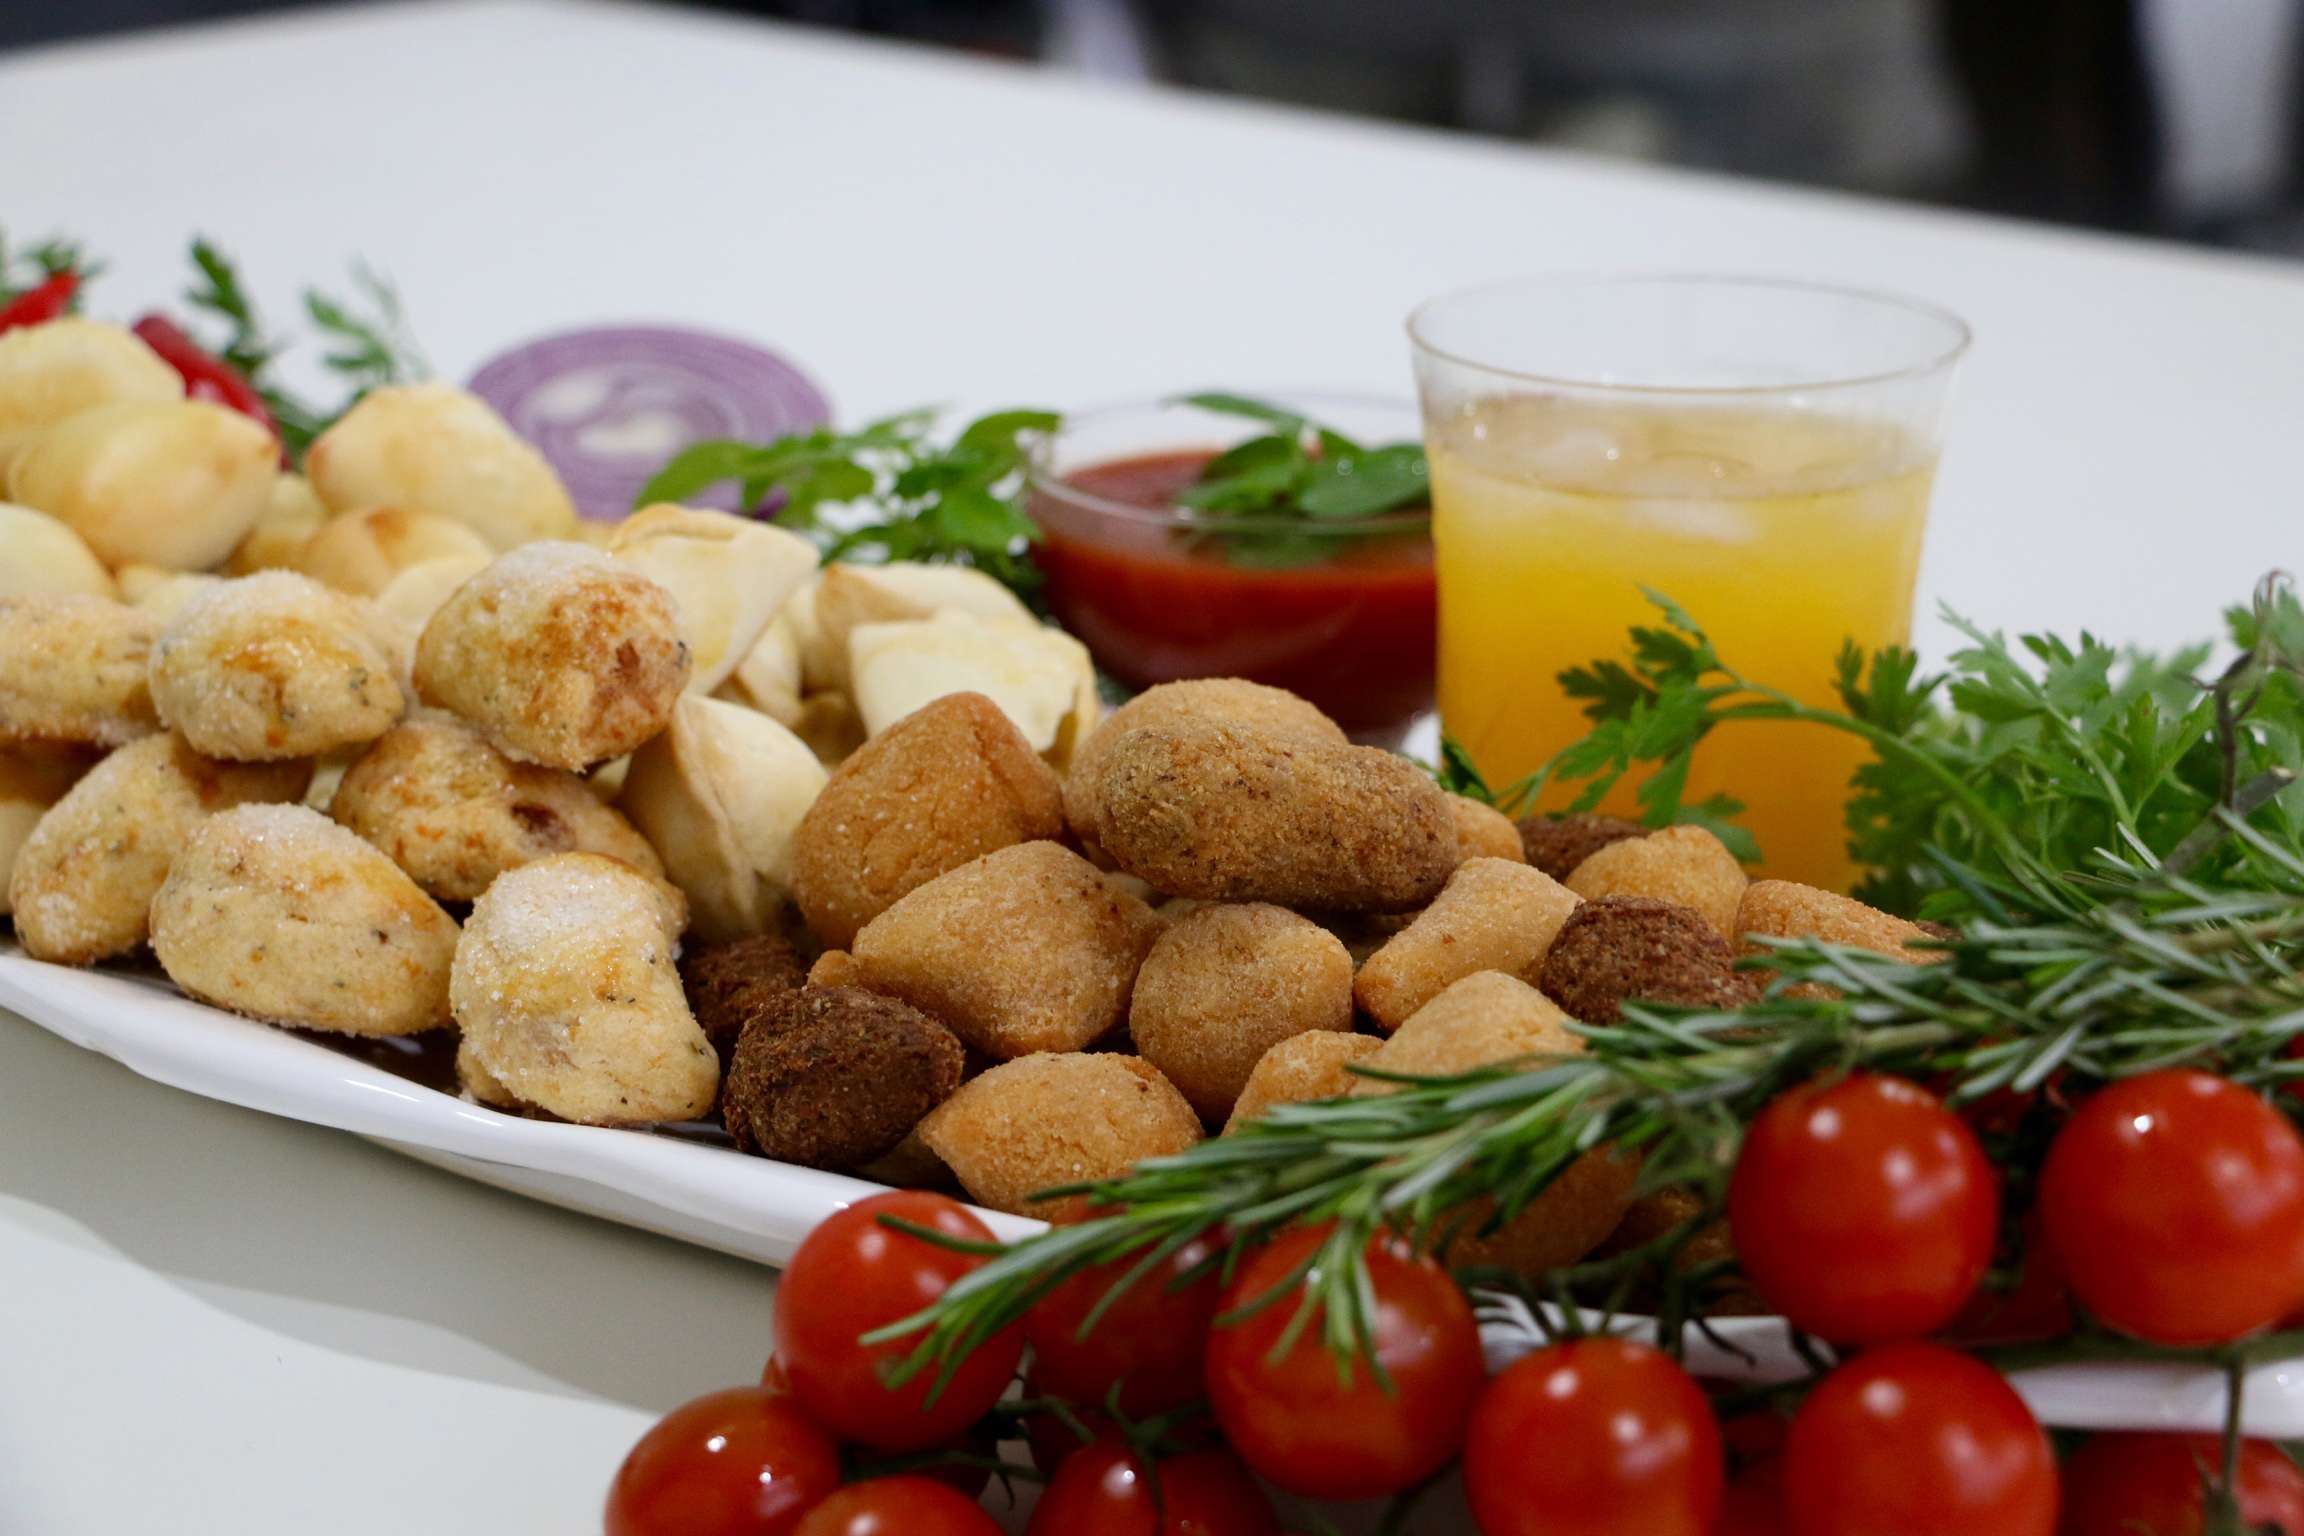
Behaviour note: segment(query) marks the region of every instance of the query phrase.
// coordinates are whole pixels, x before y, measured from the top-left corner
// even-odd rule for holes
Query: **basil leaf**
[[[1245,417],[1270,423],[1293,435],[1301,435],[1306,425],[1305,418],[1284,408],[1248,397],[1222,392],[1200,392],[1179,397],[1181,402],[1212,412]]]

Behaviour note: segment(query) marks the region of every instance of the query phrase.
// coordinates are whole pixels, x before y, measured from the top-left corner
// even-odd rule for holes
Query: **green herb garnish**
[[[86,259],[79,244],[57,237],[20,249],[11,248],[4,231],[0,231],[0,305],[6,304],[65,270],[77,273],[82,287],[73,294],[69,307],[76,311],[88,281],[103,272],[103,264]]]
[[[1353,524],[1429,503],[1429,472],[1423,447],[1413,442],[1368,446],[1285,407],[1227,392],[1202,392],[1180,397],[1180,404],[1268,423],[1275,430],[1239,443],[1210,460],[1195,483],[1176,496],[1179,504],[1200,514],[1191,538],[1215,537],[1225,558],[1237,565],[1276,568],[1315,563],[1334,554],[1338,539],[1401,531]]]

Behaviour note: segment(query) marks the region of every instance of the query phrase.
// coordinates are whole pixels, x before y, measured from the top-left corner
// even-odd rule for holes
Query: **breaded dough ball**
[[[1129,1010],[1129,1030],[1136,1049],[1174,1084],[1206,1122],[1217,1125],[1227,1117],[1261,1058],[1277,1042],[1308,1031],[1350,1032],[1352,1025],[1352,962],[1341,941],[1309,920],[1273,905],[1247,904],[1201,906],[1174,923],[1155,941],[1140,970]]]
[[[18,853],[40,819],[94,763],[93,755],[83,748],[40,745],[0,747],[0,917],[9,914],[8,880]]]
[[[151,656],[151,689],[160,717],[205,754],[240,761],[263,761],[312,756],[372,741],[399,721],[407,703],[394,677],[392,660],[358,610],[341,595],[291,571],[267,571],[217,584],[197,594],[163,630]]]
[[[147,737],[111,753],[44,814],[18,852],[9,882],[18,940],[33,958],[84,965],[132,950],[147,937],[151,899],[166,877],[171,862],[196,827],[214,812],[249,802],[292,802],[301,797],[310,773],[309,763],[237,764],[204,758],[172,733]]]
[[[725,1124],[740,1149],[798,1165],[846,1171],[886,1156],[961,1085],[965,1054],[959,1040],[939,1022],[905,1003],[858,989],[809,987],[754,1015],[739,1041],[722,1096]]]
[[[1756,973],[1736,971],[1732,949],[1695,910],[1649,897],[1603,896],[1583,905],[1562,925],[1542,965],[1539,980],[1544,991],[1574,1017],[1592,1024],[1614,1024],[1624,1002],[1633,1000],[1699,1008],[1733,1008],[1753,1000],[1760,989]]]
[[[534,540],[568,539],[577,527],[574,507],[551,465],[479,397],[444,383],[426,383],[374,389],[313,443],[305,459],[305,472],[323,503],[338,513],[383,505],[450,518],[468,524],[500,552]]]
[[[852,954],[845,950],[827,949],[809,966],[806,979],[808,985],[820,987],[868,987],[867,979]]]
[[[1455,823],[1445,795],[1417,765],[1382,749],[1313,743],[1220,724],[1132,728],[1105,749],[1099,779],[1099,835],[1104,852],[1120,867],[1170,894],[1215,900],[1255,900],[1329,911],[1395,911],[1421,905],[1437,893],[1459,861]]]
[[[225,576],[248,575],[260,570],[293,567],[310,537],[318,532],[331,514],[302,475],[285,471],[276,477],[259,519],[220,568]]]
[[[1561,926],[1579,904],[1579,898],[1540,871],[1516,861],[1479,856],[1461,864],[1432,904],[1366,959],[1353,986],[1357,1003],[1387,1031],[1394,1030],[1449,985],[1478,972],[1495,971],[1532,979]]]
[[[1057,1220],[1080,1213],[1078,1206],[1031,1199],[1039,1191],[1073,1183],[1119,1177],[1144,1158],[1179,1153],[1203,1139],[1199,1120],[1181,1094],[1154,1068],[1137,1058],[1113,1054],[1041,1053],[1006,1062],[965,1083],[920,1125],[921,1140],[954,1172],[972,1201],[990,1209]]]
[[[205,570],[220,564],[254,527],[265,510],[278,469],[278,443],[264,428],[245,415],[205,401],[114,404],[83,412],[47,429],[12,463],[9,486],[12,499],[51,514],[72,527],[108,565],[142,562],[179,570]]]
[[[1163,925],[1146,906],[1113,890],[1085,860],[1052,842],[1032,842],[1000,850],[940,876],[898,901],[859,931],[852,952],[868,986],[912,1003],[946,1022],[970,1047],[1003,1060],[1034,1052],[1078,1050],[1109,1032],[1123,1018],[1136,973]]]
[[[678,962],[685,995],[692,1013],[721,1058],[725,1071],[746,1025],[762,1013],[785,1002],[808,983],[807,970],[787,936],[774,929],[729,940],[686,944]]]
[[[1616,842],[1646,837],[1651,829],[1637,822],[1600,814],[1582,813],[1563,816],[1528,816],[1517,822],[1526,861],[1562,883],[1587,857]]]
[[[1649,897],[1694,909],[1727,941],[1735,942],[1737,914],[1749,878],[1713,833],[1695,826],[1673,826],[1642,837],[1613,842],[1584,858],[1563,883],[1586,900],[1611,894]]]
[[[178,617],[194,598],[221,584],[223,578],[207,573],[171,571],[161,567],[143,564],[121,566],[114,574],[122,599],[164,626]]]
[[[718,1086],[718,1058],[686,1005],[676,967],[677,907],[658,882],[611,858],[570,852],[508,870],[475,904],[456,952],[449,995],[476,1066],[516,1099],[574,1122],[619,1125],[694,1119],[710,1109]]]
[[[713,941],[761,931],[779,915],[791,886],[794,836],[827,779],[822,765],[790,731],[754,711],[693,694],[678,701],[670,728],[637,751],[617,802],[658,852],[668,877],[689,897],[700,937]]]
[[[690,660],[671,595],[638,573],[585,546],[560,541],[530,544],[500,557],[454,592],[429,620],[419,641],[414,672],[419,695],[470,720],[511,757],[577,771],[631,751],[667,726],[689,675]]]
[[[438,514],[412,512],[390,505],[337,514],[313,532],[297,551],[291,563],[296,570],[334,589],[362,596],[376,596],[402,571],[433,560],[457,559],[479,568],[494,556],[492,546],[467,524]]]
[[[1754,935],[1782,938],[1805,938],[1872,951],[1922,964],[1939,963],[1950,957],[1945,950],[1913,946],[1932,944],[1936,936],[1918,924],[1894,916],[1847,896],[1793,882],[1766,880],[1753,882],[1743,893],[1734,929],[1740,953],[1763,953],[1766,946],[1750,944],[1745,936]]]
[[[1376,1053],[1386,1043],[1370,1035],[1321,1030],[1292,1036],[1273,1044],[1256,1063],[1239,1095],[1223,1132],[1229,1136],[1249,1121],[1259,1118],[1276,1105],[1345,1097],[1360,1079],[1348,1069]]]
[[[661,503],[645,508],[614,526],[606,547],[613,556],[643,573],[673,595],[694,662],[688,690],[708,694],[722,685],[751,651],[783,603],[817,570],[818,554],[814,543],[772,523]]]
[[[519,1112],[529,1108],[489,1073],[473,1052],[469,1038],[460,1036],[455,1059],[455,1067],[458,1083],[467,1099],[484,1106],[506,1112]]]
[[[120,595],[111,574],[77,533],[61,521],[35,509],[0,501],[0,598],[34,595],[78,595],[109,599]]]
[[[0,744],[53,743],[117,746],[159,729],[149,686],[149,656],[160,629],[159,621],[129,606],[96,596],[0,597]]]
[[[1518,825],[1494,807],[1463,795],[1449,794],[1449,808],[1455,820],[1461,857],[1466,860],[1482,857],[1496,858],[1523,864],[1527,862],[1524,844]]]
[[[394,727],[372,743],[345,771],[327,808],[331,818],[376,846],[437,900],[466,902],[479,896],[502,871],[557,853],[579,851],[608,855],[654,876],[663,873],[655,852],[621,813],[600,801],[579,777],[561,770],[514,762],[495,750],[475,729],[452,717],[427,711]]]
[[[793,897],[814,934],[827,946],[846,947],[867,922],[928,881],[987,853],[1020,843],[1057,838],[1063,830],[1060,789],[1054,774],[992,701],[974,692],[940,697],[873,738],[836,770],[799,825],[793,844]]]
[[[86,411],[110,404],[178,402],[185,395],[182,377],[132,331],[120,326],[67,314],[45,323],[0,332],[0,439],[44,429]]]
[[[194,830],[151,903],[152,945],[165,972],[189,995],[268,1022],[372,1037],[417,1033],[449,1023],[448,983],[459,932],[453,920],[381,853],[345,829],[300,804],[236,806],[209,818]]]

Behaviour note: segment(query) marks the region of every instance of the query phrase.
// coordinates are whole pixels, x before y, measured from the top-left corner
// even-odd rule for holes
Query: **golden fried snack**
[[[827,564],[807,591],[795,616],[803,626],[803,655],[809,691],[851,688],[850,644],[854,631],[865,625],[920,620],[948,611],[997,622],[1036,626],[1037,620],[1011,590],[982,572],[963,566],[894,561],[879,565]]]
[[[792,614],[793,601],[788,601],[768,624],[725,681],[715,691],[715,696],[751,707],[796,730],[803,714],[802,658],[798,628]]]
[[[685,945],[678,963],[684,994],[695,1018],[727,1068],[746,1025],[759,1014],[787,1000],[807,983],[806,968],[787,936],[773,929],[729,940]]]
[[[1460,864],[1434,902],[1365,960],[1353,985],[1359,1006],[1388,1031],[1396,1030],[1421,1007],[1450,985],[1477,972],[1494,971],[1532,979],[1559,930],[1579,904],[1579,898],[1540,871],[1518,862],[1479,856]]]
[[[1449,794],[1449,808],[1455,820],[1460,854],[1466,860],[1481,857],[1497,858],[1524,864],[1528,861],[1518,825],[1492,806],[1463,795]]]
[[[1702,1008],[1735,1008],[1755,999],[1760,988],[1755,973],[1736,971],[1729,946],[1694,909],[1647,897],[1609,895],[1581,905],[1562,926],[1540,968],[1542,990],[1572,1016],[1592,1024],[1617,1022],[1622,1002],[1634,1000]]]
[[[20,943],[35,958],[82,965],[127,952],[143,942],[149,931],[149,907],[178,851],[201,822],[217,811],[250,802],[291,802],[301,797],[310,773],[309,763],[237,764],[201,757],[173,733],[149,736],[116,750],[82,778],[40,819],[17,853],[8,891]]]
[[[957,692],[977,692],[993,700],[1037,753],[1052,753],[1075,726],[1085,688],[1092,697],[1094,667],[1083,644],[1060,630],[1033,622],[992,620],[959,610],[943,610],[929,618],[860,625],[849,633],[850,693],[868,735],[875,735],[939,696]]]
[[[671,595],[635,571],[584,545],[540,541],[503,555],[456,590],[428,621],[418,644],[414,673],[419,695],[472,721],[509,757],[577,771],[633,750],[667,726],[689,675],[690,659]]]
[[[994,702],[978,693],[955,693],[936,699],[867,742],[834,772],[799,824],[793,843],[792,895],[813,932],[828,947],[847,947],[861,928],[903,896],[934,878],[997,849],[1062,834],[1061,793],[1055,776]]]
[[[307,541],[329,520],[329,512],[302,474],[283,472],[276,477],[258,521],[222,565],[221,574],[228,576],[247,575],[263,569],[293,568]]]
[[[743,1030],[723,1091],[725,1125],[740,1149],[794,1164],[837,1170],[853,1169],[891,1154],[924,1118],[961,1086],[965,1054],[957,1038],[939,1022],[905,1003],[858,989],[808,987],[755,1015]]]
[[[1744,892],[1734,927],[1740,954],[1763,953],[1766,947],[1747,942],[1749,934],[1782,938],[1808,938],[1868,950],[1922,964],[1939,963],[1950,957],[1945,950],[1923,947],[1936,939],[1928,929],[1843,895],[1788,881],[1766,880],[1753,882]]]
[[[710,1109],[719,1083],[719,1059],[687,1007],[676,967],[678,907],[661,883],[602,855],[568,852],[506,871],[474,905],[457,948],[451,978],[450,1001],[476,1067],[513,1097],[570,1121],[622,1125],[693,1119]]]
[[[37,431],[106,404],[179,402],[184,396],[183,378],[132,331],[120,326],[68,314],[41,324],[15,328],[0,334],[0,439]]]
[[[663,869],[650,845],[620,812],[602,802],[572,773],[509,760],[462,720],[426,711],[392,728],[370,745],[345,771],[327,807],[330,817],[379,848],[433,897],[446,901],[474,900],[504,870],[561,852],[580,851],[609,855],[654,876]]]
[[[1130,729],[1145,726],[1233,723],[1270,735],[1343,747],[1349,740],[1341,728],[1307,700],[1284,690],[1233,678],[1191,680],[1155,685],[1118,707],[1089,734],[1074,756],[1064,784],[1066,818],[1077,840],[1093,854],[1098,847],[1099,782],[1105,758],[1113,744]]]
[[[42,816],[61,799],[96,760],[91,752],[82,748],[33,744],[0,748],[0,917],[9,914],[8,882],[17,854]]]
[[[248,416],[202,400],[106,405],[75,415],[47,429],[13,460],[8,483],[11,499],[51,514],[75,529],[99,558],[113,566],[140,561],[176,570],[205,570],[223,562],[263,515],[278,468],[278,442]]]
[[[1374,1055],[1386,1042],[1370,1035],[1322,1030],[1303,1033],[1275,1042],[1256,1063],[1238,1097],[1223,1133],[1230,1135],[1246,1122],[1260,1117],[1275,1105],[1345,1097],[1359,1080],[1348,1068]]]
[[[303,575],[277,569],[219,583],[198,593],[163,630],[151,654],[151,690],[160,718],[206,755],[243,762],[307,757],[375,740],[399,721],[406,705],[388,653],[373,637],[372,627],[352,602]]]
[[[223,578],[206,573],[173,571],[146,564],[128,564],[120,567],[114,574],[122,600],[149,615],[164,626],[178,617],[194,598],[221,584]]]
[[[1642,837],[1613,842],[1586,857],[1562,883],[1586,900],[1606,895],[1647,896],[1695,909],[1726,941],[1735,942],[1737,914],[1749,878],[1713,833],[1694,826],[1674,826]]]
[[[491,1075],[474,1054],[469,1038],[460,1036],[455,1061],[455,1068],[459,1085],[470,1100],[487,1107],[509,1112],[518,1112],[528,1107]]]
[[[159,728],[149,687],[149,655],[161,627],[156,619],[129,606],[98,597],[47,595],[0,598],[0,745],[41,742],[115,746],[150,734]]]
[[[396,573],[372,599],[375,609],[403,628],[412,637],[407,660],[412,670],[414,650],[413,637],[419,637],[433,616],[460,587],[487,567],[494,557],[469,555],[434,558],[407,567]]]
[[[779,608],[815,572],[819,559],[814,543],[774,524],[659,502],[615,524],[606,547],[613,556],[645,574],[674,596],[694,663],[688,690],[708,694],[721,686],[753,649]]]
[[[1034,1193],[1065,1184],[1118,1177],[1145,1158],[1182,1152],[1202,1139],[1201,1125],[1188,1102],[1158,1072],[1137,1058],[1113,1054],[1039,1053],[1000,1064],[964,1084],[920,1124],[920,1138],[955,1174],[972,1201],[990,1209],[1057,1220],[1080,1214],[1078,1205],[1032,1200]]]
[[[865,987],[867,983],[861,968],[848,951],[828,948],[809,966],[806,979],[808,985],[820,987]]]
[[[111,574],[76,532],[61,521],[37,510],[0,501],[0,598],[34,595],[79,595],[109,599],[120,595]]]
[[[1217,900],[1255,900],[1330,911],[1393,911],[1418,906],[1436,894],[1459,861],[1455,825],[1444,794],[1416,764],[1382,749],[1304,742],[1227,724],[1133,727],[1104,749],[1098,781],[1098,832],[1104,851],[1118,866],[1170,894]]]
[[[535,540],[569,539],[577,526],[573,505],[550,464],[481,399],[447,384],[427,383],[374,389],[316,440],[305,458],[305,472],[322,502],[338,513],[384,504],[466,522],[499,552]]]
[[[1245,904],[1201,906],[1174,923],[1154,943],[1139,972],[1129,1010],[1129,1030],[1137,1051],[1173,1083],[1207,1123],[1224,1122],[1263,1055],[1277,1042],[1308,1031],[1349,1032],[1352,1028],[1352,962],[1341,941],[1309,920],[1273,905]]]
[[[493,557],[493,547],[466,523],[435,513],[411,512],[395,506],[379,506],[336,514],[311,534],[291,560],[293,568],[333,589],[362,596],[377,596],[400,572],[432,560],[457,559],[481,567]]]
[[[1000,850],[939,876],[896,902],[859,931],[851,951],[868,987],[903,999],[943,1020],[972,1048],[1003,1060],[1033,1052],[1079,1050],[1121,1022],[1138,969],[1163,925],[1146,906],[1111,889],[1085,860],[1052,842],[1032,842]]]
[[[866,739],[863,723],[852,701],[845,694],[822,693],[809,696],[802,702],[799,719],[790,727],[827,768],[836,766],[861,747]]]
[[[1616,842],[1648,836],[1651,829],[1640,823],[1587,812],[1562,816],[1527,816],[1516,823],[1526,861],[1562,883],[1587,857]]]
[[[301,804],[255,804],[231,808],[210,817],[193,831],[150,903],[153,952],[171,979],[189,996],[268,1022],[357,1035],[405,1035],[449,1023],[448,982],[459,933],[453,920],[386,857],[358,837]]]

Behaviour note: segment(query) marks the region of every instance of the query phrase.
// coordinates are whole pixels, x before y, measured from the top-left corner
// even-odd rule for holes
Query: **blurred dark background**
[[[712,0],[715,8],[1025,59],[1119,83],[1150,80],[1634,157],[2223,245],[2304,254],[2304,0]],[[0,48],[288,5],[297,0],[0,0]]]

